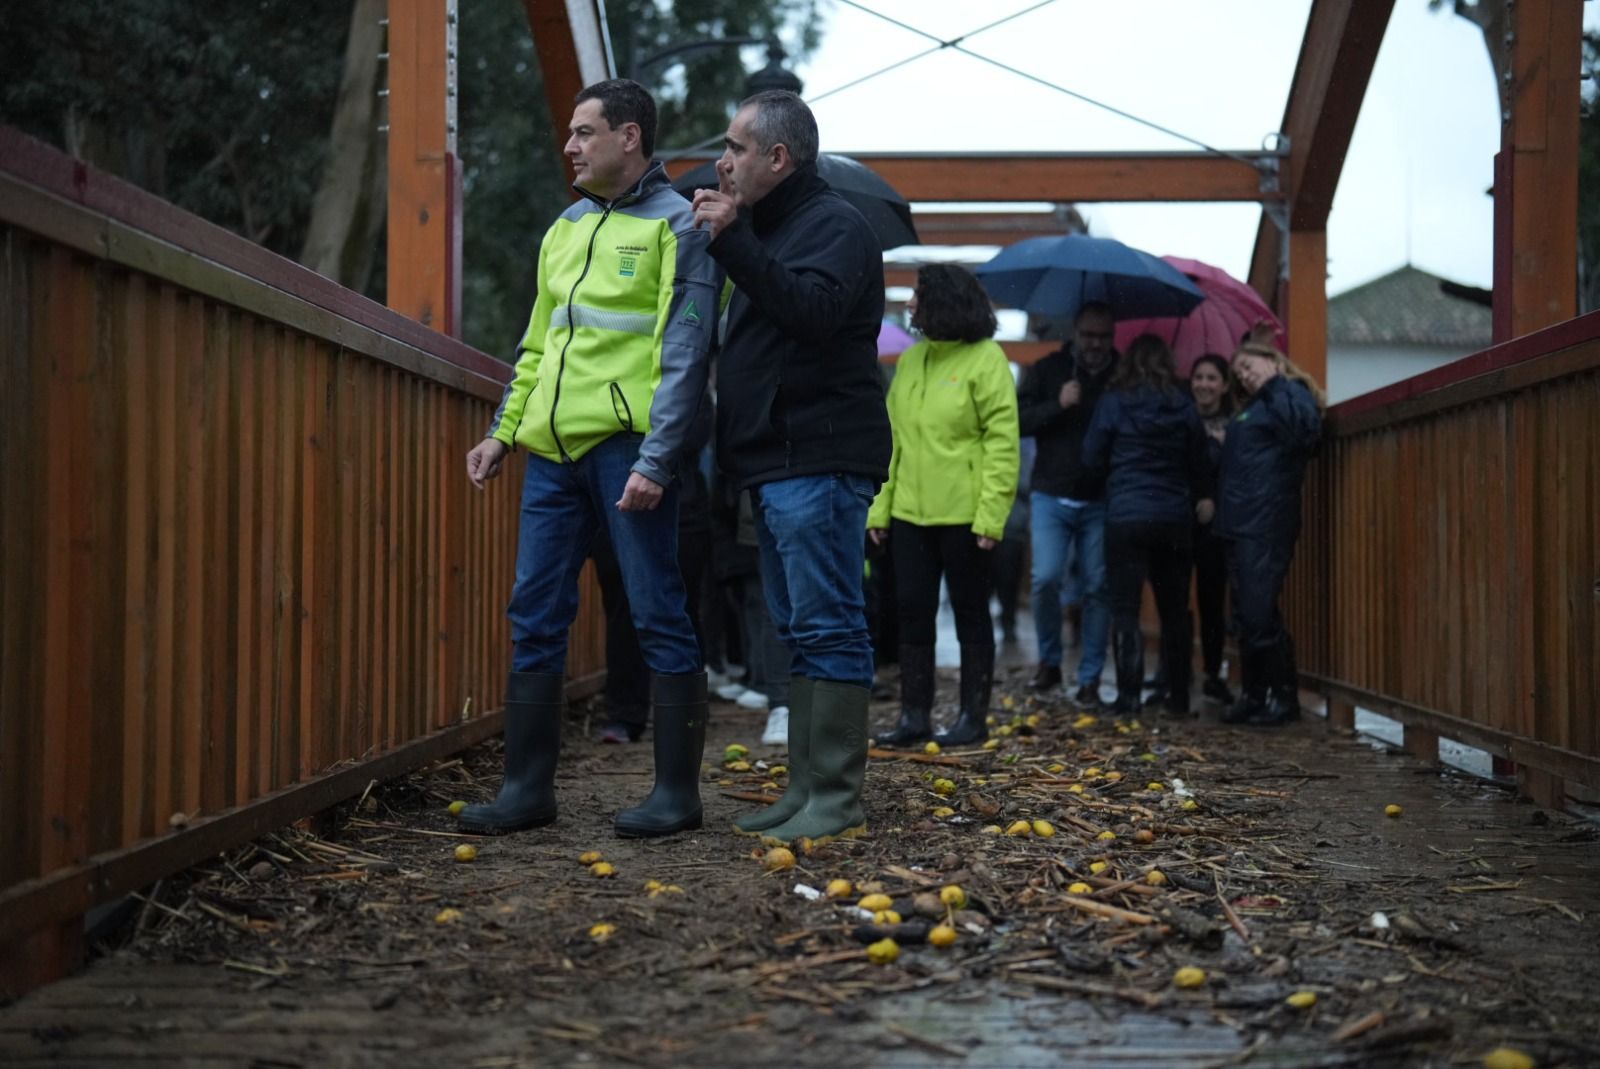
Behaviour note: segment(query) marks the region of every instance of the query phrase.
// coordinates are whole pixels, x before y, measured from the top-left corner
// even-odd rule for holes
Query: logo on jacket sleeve
[[[689,326],[698,326],[702,320],[695,301],[692,297],[686,304],[680,314],[680,321]]]

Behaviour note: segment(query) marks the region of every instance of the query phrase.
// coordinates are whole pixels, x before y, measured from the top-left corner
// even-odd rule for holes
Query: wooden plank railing
[[[1348,727],[1357,704],[1404,722],[1408,749],[1436,758],[1438,736],[1453,737],[1515,761],[1525,791],[1544,804],[1559,805],[1569,783],[1600,786],[1600,363],[1600,312],[1541,331],[1330,409],[1323,451],[1307,474],[1304,530],[1285,603],[1306,680],[1329,696],[1330,720]]]
[[[0,988],[17,990],[66,967],[80,950],[83,913],[95,904],[365,788],[372,776],[392,775],[493,734],[510,647],[504,608],[514,567],[520,463],[480,494],[465,480],[463,456],[488,423],[510,369],[494,360],[13,132],[0,129],[0,743]],[[576,683],[593,687],[603,672],[602,621],[593,580],[587,580],[568,665]]]

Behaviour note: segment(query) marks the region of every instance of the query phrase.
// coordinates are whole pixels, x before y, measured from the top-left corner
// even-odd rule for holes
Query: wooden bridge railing
[[[513,569],[520,463],[480,495],[465,480],[463,455],[487,425],[510,370],[504,365],[14,132],[0,128],[0,768],[0,990],[18,990],[57,973],[82,953],[82,917],[92,906],[364,790],[369,782],[457,750],[495,732],[510,642],[503,609]],[[603,672],[602,619],[589,581],[569,665],[579,686]]]
[[[1543,330],[1331,409],[1323,451],[1308,472],[1304,529],[1286,603],[1307,684],[1327,694],[1331,722],[1349,727],[1356,704],[1404,722],[1407,748],[1435,760],[1439,736],[1454,738],[1516,762],[1523,789],[1542,804],[1559,806],[1570,783],[1600,789],[1600,366],[1600,312]]]

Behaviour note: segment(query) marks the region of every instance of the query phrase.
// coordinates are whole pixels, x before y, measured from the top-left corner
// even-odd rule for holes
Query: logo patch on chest
[[[646,247],[633,245],[621,245],[614,247],[619,259],[618,277],[632,277],[636,275],[639,259],[650,251]]]

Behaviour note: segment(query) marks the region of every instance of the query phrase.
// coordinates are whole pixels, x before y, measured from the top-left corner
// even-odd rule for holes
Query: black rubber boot
[[[763,841],[786,844],[803,838],[822,843],[838,837],[853,838],[866,832],[866,822],[860,799],[866,769],[868,742],[866,733],[868,688],[836,681],[816,680],[813,690],[809,762],[810,791],[802,808],[789,819],[761,833]]]
[[[983,742],[988,736],[987,720],[989,712],[994,670],[994,647],[990,645],[972,649],[963,644],[961,649],[960,684],[960,706],[957,720],[947,730],[936,735],[935,740],[941,747],[970,745]]]
[[[486,834],[504,834],[550,824],[558,815],[553,783],[559,754],[561,723],[565,708],[564,678],[561,674],[511,672],[508,677],[505,701],[505,775],[495,802],[468,806],[456,818],[464,830]]]
[[[936,691],[935,648],[931,645],[910,646],[902,645],[899,650],[901,697],[900,720],[894,729],[875,738],[878,745],[893,748],[921,745],[931,738],[930,717]]]
[[[743,834],[756,834],[782,823],[800,811],[809,795],[811,782],[809,773],[810,735],[814,681],[805,676],[793,675],[790,681],[790,708],[788,724],[788,752],[789,784],[778,801],[764,809],[745,814],[734,821],[735,830]]]
[[[1267,686],[1262,654],[1242,649],[1241,655],[1243,683],[1238,700],[1220,714],[1219,718],[1222,723],[1234,724],[1255,722],[1262,714],[1266,708]]]
[[[704,671],[692,675],[653,676],[655,785],[643,803],[618,814],[613,823],[616,834],[623,837],[658,837],[701,827],[703,812],[698,789],[708,713],[708,690]]]
[[[1132,630],[1119,630],[1112,635],[1113,656],[1117,681],[1117,697],[1112,708],[1113,713],[1120,715],[1136,715],[1141,707],[1143,664],[1143,644],[1142,637],[1136,625]]]
[[[1297,720],[1300,715],[1298,680],[1292,642],[1286,634],[1278,648],[1262,659],[1262,667],[1267,679],[1268,691],[1265,703],[1248,723],[1260,726],[1277,726]]]

